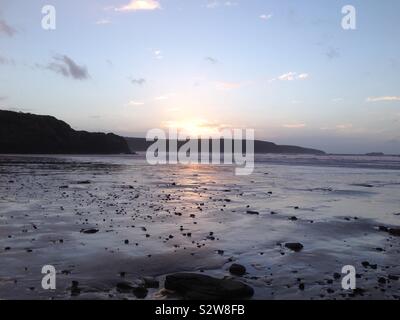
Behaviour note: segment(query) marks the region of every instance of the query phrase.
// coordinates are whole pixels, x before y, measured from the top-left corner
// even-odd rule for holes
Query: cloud
[[[164,57],[161,50],[158,49],[154,50],[150,49],[152,50],[152,53],[155,59],[160,60],[162,60]]]
[[[305,73],[301,73],[303,74],[298,75],[297,79],[303,80],[308,78],[309,76],[309,74]]]
[[[50,70],[54,72],[62,75],[66,77],[70,77],[77,80],[84,80],[90,77],[87,70],[86,66],[80,66],[77,64],[70,58],[66,55],[57,55],[53,57],[53,61],[43,68]],[[38,66],[42,68],[44,67]]]
[[[283,126],[284,128],[295,129],[302,128],[306,127],[306,124],[302,123],[295,123],[293,124],[284,124]]]
[[[383,96],[379,97],[369,97],[365,100],[368,102],[373,102],[390,101],[400,101],[400,96]]]
[[[339,124],[335,126],[337,127],[335,128],[343,130],[346,129],[350,129],[354,126],[351,124]]]
[[[15,61],[14,60],[0,55],[0,65],[15,65]]]
[[[130,78],[131,83],[135,85],[141,85],[145,84],[146,80],[143,78],[133,79],[135,78]]]
[[[215,1],[211,1],[213,2],[209,2],[206,4],[206,8],[211,9],[213,9],[219,6],[220,5],[219,2]]]
[[[0,20],[0,35],[3,34],[7,36],[12,37],[17,33],[16,29],[15,29],[8,24],[5,20]]]
[[[268,20],[272,18],[274,16],[271,14],[263,14],[258,17],[263,20]]]
[[[159,1],[153,0],[132,0],[127,4],[123,6],[115,8],[115,11],[126,12],[132,11],[147,10],[154,10],[161,9],[161,5],[160,5]]]
[[[326,53],[326,55],[329,59],[333,60],[332,59],[338,58],[340,57],[340,53],[337,48],[330,47]]]
[[[8,97],[6,96],[0,96],[0,101],[3,101],[8,99]]]
[[[131,100],[127,105],[128,106],[140,106],[145,104],[144,102],[136,101]]]
[[[167,93],[169,94],[165,94],[160,96],[155,97],[154,100],[159,101],[167,100],[174,97],[175,96],[177,95],[174,93]]]
[[[106,19],[102,19],[95,22],[96,25],[105,25],[113,23],[109,20],[107,19]]]
[[[238,4],[237,2],[233,1],[210,1],[206,4],[206,8],[210,9],[214,9],[218,7],[224,6],[229,7],[237,6]]]
[[[392,139],[387,140],[388,143],[395,144],[400,144],[400,139],[396,138],[392,138]]]
[[[216,82],[216,88],[220,90],[231,90],[240,88],[242,85],[241,83],[235,82]]]
[[[231,1],[225,1],[224,4],[224,6],[230,7],[233,6],[237,6],[238,4],[237,2]]]
[[[159,96],[154,98],[154,100],[160,101],[164,100],[168,100],[169,98],[169,96],[167,95],[162,95],[164,96]]]
[[[296,73],[292,72],[287,73],[283,74],[277,78],[280,80],[283,81],[291,81],[295,80]]]
[[[169,112],[177,112],[181,110],[180,108],[176,107],[171,107],[166,110]]]
[[[212,57],[209,56],[205,58],[206,61],[212,64],[217,64],[218,62],[218,60]]]
[[[279,76],[278,78],[274,78],[269,81],[273,81],[278,80],[282,81],[286,81],[303,80],[309,78],[309,74],[307,73],[303,73],[299,74],[295,72],[289,72]]]

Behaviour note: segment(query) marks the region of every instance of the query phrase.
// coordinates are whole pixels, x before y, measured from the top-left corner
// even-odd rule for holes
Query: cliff
[[[77,131],[73,129],[66,123],[51,116],[44,116],[27,113],[22,113],[0,110],[0,153],[33,154],[111,154],[130,153],[130,150],[125,139],[114,134],[95,133],[91,133],[84,131]]]

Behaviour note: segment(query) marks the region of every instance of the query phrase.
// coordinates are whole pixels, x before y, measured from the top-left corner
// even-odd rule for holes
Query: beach
[[[143,154],[114,156],[0,156],[0,299],[137,299],[137,295],[117,289],[120,283],[141,284],[146,277],[160,284],[147,289],[144,299],[182,299],[179,294],[163,289],[165,277],[173,273],[188,272],[239,280],[254,289],[253,299],[400,299],[400,237],[386,231],[400,227],[400,157],[334,156],[267,156],[256,158],[255,169],[250,176],[235,176],[233,165],[148,165]],[[341,270],[344,265],[353,265],[357,272],[357,290],[343,290],[341,283]],[[43,265],[53,265],[57,271],[57,286],[55,290],[44,290],[41,285]],[[227,270],[234,263],[244,266],[247,272],[242,276],[235,276]],[[301,243],[302,250],[291,250],[286,243]]]

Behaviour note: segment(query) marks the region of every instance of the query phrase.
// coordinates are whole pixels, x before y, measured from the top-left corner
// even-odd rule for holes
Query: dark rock
[[[393,236],[400,236],[400,229],[390,228],[389,230],[389,234]]]
[[[378,282],[381,284],[386,284],[387,280],[385,278],[381,277],[378,279]]]
[[[357,184],[352,184],[352,186],[357,186],[362,187],[371,188],[374,186],[370,184],[358,183],[360,184],[355,183]]]
[[[259,212],[250,210],[249,211],[248,209],[246,213],[248,214],[255,215],[259,215]]]
[[[148,292],[148,290],[144,287],[140,286],[138,287],[134,287],[132,290],[133,294],[139,299],[143,299],[147,296]]]
[[[364,267],[368,267],[369,266],[369,262],[365,261],[361,263]]]
[[[390,275],[387,277],[391,280],[396,280],[394,281],[399,280],[399,276],[395,275]]]
[[[243,276],[246,272],[246,268],[243,266],[239,264],[232,264],[229,269],[229,272],[234,275],[239,276]]]
[[[298,252],[302,250],[304,246],[300,243],[287,243],[286,242],[285,247],[293,251]]]
[[[214,278],[203,274],[183,273],[177,273],[166,277],[165,286],[166,289],[175,291],[183,296],[187,299],[214,300],[244,299],[253,296],[254,292],[253,288],[241,282],[235,280]]]
[[[116,286],[118,292],[123,293],[127,293],[132,292],[133,288],[134,288],[130,283],[126,282],[118,282]]]
[[[356,296],[359,295],[363,296],[365,293],[365,289],[359,288],[357,288],[353,290],[353,294]]]
[[[92,228],[94,229],[83,229],[82,228],[81,233],[88,234],[94,234],[98,232],[100,230],[96,229]]]
[[[78,281],[72,281],[72,284],[70,290],[71,288],[71,296],[78,296],[81,292],[81,288],[80,290]]]
[[[390,229],[384,226],[378,226],[378,229],[379,231],[388,232],[389,230]]]
[[[371,264],[367,261],[363,261],[362,263],[363,267],[367,268],[368,267],[369,267],[375,270],[377,269],[377,264]]]
[[[75,183],[80,184],[89,184],[92,182],[88,180],[84,180],[82,181],[78,181]]]
[[[296,221],[299,219],[295,216],[293,216],[288,219],[292,221]]]
[[[146,288],[159,288],[159,284],[160,285],[158,280],[154,278],[150,277],[144,277],[143,280],[144,284]]]
[[[341,274],[339,273],[334,273],[333,275],[334,279],[338,280],[339,279],[341,278]]]

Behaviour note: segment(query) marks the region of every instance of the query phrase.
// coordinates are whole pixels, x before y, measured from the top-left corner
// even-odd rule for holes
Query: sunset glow
[[[222,128],[221,126],[213,124],[205,120],[201,119],[185,119],[187,120],[173,121],[166,121],[163,126],[167,129],[177,130],[179,134],[186,135],[193,138],[200,137],[200,136],[207,137],[213,137],[217,136],[220,132]]]

